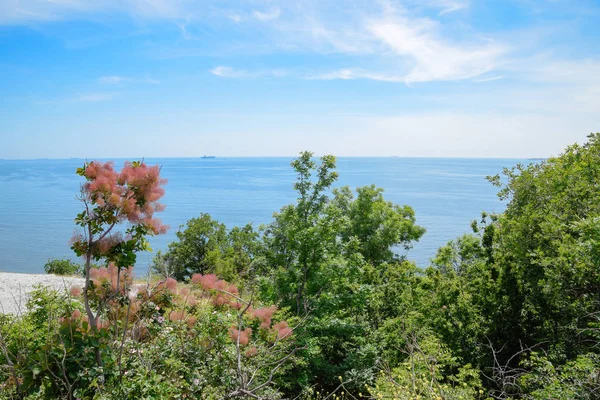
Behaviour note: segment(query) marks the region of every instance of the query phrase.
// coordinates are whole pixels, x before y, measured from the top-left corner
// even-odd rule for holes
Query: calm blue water
[[[347,185],[353,188],[373,183],[385,189],[384,197],[398,204],[407,204],[415,209],[418,224],[426,228],[427,232],[407,255],[421,266],[426,266],[438,247],[459,235],[468,232],[470,221],[479,217],[481,211],[499,212],[503,210],[503,205],[496,196],[497,190],[485,180],[485,176],[499,173],[501,169],[527,160],[502,159],[363,158],[338,158],[339,186]],[[168,234],[151,239],[151,245],[154,250],[166,249],[168,242],[173,241],[178,227],[204,211],[230,227],[251,222],[256,226],[270,221],[273,212],[297,199],[292,187],[295,175],[289,164],[292,158],[248,158],[180,159],[168,158],[164,159],[146,159],[148,164],[162,164],[162,175],[169,180],[163,202],[168,207],[160,216],[171,228]],[[68,242],[75,229],[73,219],[82,207],[76,199],[82,179],[75,174],[75,169],[83,164],[83,160],[0,160],[0,271],[35,273],[43,272],[43,266],[48,259],[65,257],[74,258]],[[154,253],[143,253],[138,256],[136,275],[144,275]],[[124,160],[116,160],[116,167],[122,166]]]

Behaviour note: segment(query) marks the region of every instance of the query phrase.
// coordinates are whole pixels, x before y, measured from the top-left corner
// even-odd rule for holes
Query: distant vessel
[[[205,159],[213,159],[217,157],[215,156],[211,156],[205,155],[200,158]]]

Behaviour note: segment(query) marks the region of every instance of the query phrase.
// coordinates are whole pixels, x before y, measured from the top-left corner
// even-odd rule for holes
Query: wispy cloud
[[[449,0],[433,0],[433,4],[441,9],[439,12],[439,15],[442,15],[454,12],[463,9],[467,7],[467,3],[465,1]]]
[[[323,16],[313,9],[310,13],[287,7],[284,15],[278,7],[269,13],[252,12],[255,18],[264,21],[278,18],[277,24],[271,24],[273,43],[284,49],[289,49],[327,54],[332,52],[357,57],[353,67],[344,68],[301,76],[308,79],[365,79],[381,81],[413,83],[439,81],[453,81],[473,78],[497,69],[509,49],[507,45],[502,44],[490,38],[474,37],[458,40],[452,40],[442,32],[443,25],[431,18],[414,16],[406,7],[398,6],[396,2],[381,0],[378,7],[350,7],[339,17]],[[444,14],[468,7],[466,0],[432,0],[426,5]],[[220,76],[252,78],[268,75],[263,72],[222,70],[212,72]],[[334,13],[324,5],[323,12]]]
[[[244,19],[243,17],[238,14],[230,14],[232,15],[228,15],[228,18],[232,20],[233,22],[238,23],[242,22]]]
[[[394,74],[377,73],[357,68],[350,68],[348,69],[342,69],[329,72],[312,75],[309,75],[305,78],[313,80],[335,80],[339,79],[343,80],[366,79],[378,81],[393,82],[406,82],[403,76],[393,75]]]
[[[158,18],[175,20],[183,38],[189,38],[188,25],[207,17],[210,12],[239,23],[250,18],[264,23],[277,20],[277,23],[267,24],[264,29],[270,29],[265,37],[275,48],[312,52],[334,52],[364,57],[355,69],[332,72],[324,77],[332,80],[337,75],[341,79],[369,79],[408,83],[456,80],[472,78],[495,69],[505,48],[491,40],[450,41],[439,32],[440,24],[434,20],[413,15],[407,7],[392,0],[382,0],[372,3],[353,1],[340,8],[337,2],[324,0],[319,2],[301,1],[295,4],[279,0],[244,2],[235,3],[236,11],[224,9],[219,3],[209,0],[205,12],[190,0],[107,0],[103,1],[69,0],[54,0],[50,2],[38,0],[9,0],[0,9],[5,18],[38,18],[36,14],[45,15],[44,19],[61,18],[69,15],[93,12],[100,10],[115,10],[132,14],[146,19]],[[468,0],[426,0],[422,5],[439,10],[440,15],[466,8]],[[215,75],[242,78],[258,77],[270,75],[279,76],[265,71],[230,70],[225,67],[217,67],[211,72]],[[136,82],[157,83],[149,79],[139,79],[116,76],[108,76],[100,79],[103,84],[122,84],[126,82]],[[385,69],[364,68],[368,64],[379,64],[375,60],[385,60],[388,65]]]
[[[231,78],[246,78],[251,76],[250,72],[243,70],[239,70],[224,66],[219,66],[209,70],[212,74],[220,77]]]
[[[475,79],[474,78],[473,82],[480,83],[490,82],[500,80],[505,78],[505,76],[501,75],[497,76],[494,76],[481,78]]]
[[[461,41],[452,42],[441,36],[438,32],[440,24],[428,18],[418,18],[410,17],[405,11],[388,8],[382,18],[371,20],[365,28],[379,41],[401,58],[408,58],[414,64],[402,79],[406,82],[452,81],[475,77],[495,69],[499,60],[507,52],[507,47],[499,44],[490,39],[469,42]]]
[[[86,103],[95,102],[100,102],[107,101],[113,99],[114,95],[111,93],[90,93],[88,94],[83,94],[78,96],[73,99],[73,101],[78,102]]]
[[[265,22],[269,21],[274,20],[280,17],[282,11],[278,8],[274,8],[274,9],[266,11],[260,11],[254,10],[252,14],[257,20]]]
[[[127,80],[128,79],[120,76],[103,76],[98,79],[99,82],[105,84],[116,84],[121,83]]]
[[[0,24],[15,24],[45,21],[59,21],[74,18],[84,18],[89,17],[96,18],[97,13],[112,14],[118,13],[131,16],[137,19],[153,20],[196,21],[217,17],[228,17],[237,22],[250,18],[254,18],[260,21],[270,21],[279,18],[282,12],[280,7],[272,5],[280,0],[270,1],[266,0],[230,2],[226,4],[220,0],[205,0],[201,1],[191,0],[2,0],[0,4]]]
[[[0,4],[0,24],[16,24],[25,22],[48,21],[58,21],[76,17],[80,18],[99,13],[118,13],[130,15],[136,18],[151,19],[183,19],[193,16],[202,16],[205,4],[188,0],[3,0]]]
[[[98,78],[98,82],[102,84],[111,85],[116,85],[126,83],[138,83],[159,84],[161,81],[148,77],[141,78],[137,78],[122,76],[118,76],[114,75],[112,76],[103,76]]]
[[[441,16],[459,11],[468,9],[470,6],[471,0],[403,0],[400,2],[393,0],[378,0],[381,2],[385,2],[390,6],[387,8],[393,9],[398,8],[400,4],[409,9],[418,9],[425,10],[429,13],[434,13]]]
[[[403,79],[408,82],[419,82],[453,80],[457,80],[469,78],[479,75],[494,69],[497,59],[503,52],[502,48],[491,43],[483,46],[473,45],[454,45],[434,36],[430,31],[417,26],[413,26],[407,21],[382,21],[370,25],[369,30],[379,39],[400,56],[409,57],[414,61],[414,66]]]
[[[241,79],[248,78],[271,77],[282,78],[290,75],[288,71],[283,69],[257,70],[251,71],[249,70],[232,68],[227,66],[218,66],[210,70],[210,73],[219,77],[226,78],[234,78]]]
[[[237,54],[263,53],[317,55],[320,65],[310,66],[314,72],[301,74],[285,72],[276,65],[255,71],[248,67],[237,69],[225,66],[216,67],[210,72],[217,76],[233,78],[286,77],[314,79],[363,79],[413,84],[431,82],[466,80],[484,82],[503,76],[526,75],[531,65],[516,66],[512,59],[520,46],[509,40],[502,40],[492,34],[488,35],[468,25],[468,19],[462,20],[460,11],[470,8],[471,0],[350,0],[343,2],[332,0],[300,0],[293,2],[285,0],[242,0],[224,3],[217,0],[207,0],[201,4],[190,0],[0,0],[0,23],[18,24],[24,21],[43,21],[79,18],[95,15],[127,14],[147,21],[168,20],[179,26],[181,37],[190,38],[190,32],[203,32],[197,36],[209,34],[218,52],[227,47]],[[159,83],[156,79],[115,76],[100,77],[99,82],[106,85],[122,85],[128,83]],[[194,48],[194,41],[184,41],[183,45],[164,45],[176,57],[210,50]],[[239,29],[230,35],[220,33],[224,21],[232,21],[240,25],[229,29]],[[577,73],[570,74],[568,69],[560,69],[567,80],[582,79]],[[551,75],[551,79],[562,79],[555,73],[543,70],[540,75]],[[546,8],[562,2],[544,2]],[[341,56],[330,63],[332,53]],[[285,66],[291,69],[303,68],[302,65]],[[454,30],[468,26],[457,35]],[[452,12],[452,18],[443,17]],[[542,79],[533,75],[532,79]]]

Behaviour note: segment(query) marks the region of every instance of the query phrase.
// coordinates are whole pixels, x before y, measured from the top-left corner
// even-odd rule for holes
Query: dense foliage
[[[241,228],[235,227],[228,231],[225,225],[214,220],[207,214],[201,214],[198,218],[194,218],[188,221],[185,229],[176,233],[178,241],[170,243],[165,254],[158,252],[154,259],[153,269],[161,276],[170,276],[180,280],[189,279],[193,273],[203,273],[210,271],[226,279],[234,281],[242,281],[248,278],[247,273],[255,254],[257,243],[257,234],[249,224]]]
[[[1,398],[43,398],[146,399],[163,398],[298,398],[499,399],[600,399],[600,134],[594,134],[585,145],[570,145],[562,155],[529,165],[518,165],[490,178],[507,206],[502,214],[485,214],[472,224],[473,233],[456,238],[438,250],[429,267],[421,268],[406,259],[406,252],[424,233],[411,208],[386,202],[382,189],[371,186],[359,188],[336,187],[335,157],[325,155],[318,163],[308,151],[295,160],[297,202],[282,208],[268,225],[229,228],[204,214],[187,222],[165,252],[156,254],[152,267],[158,277],[142,284],[132,282],[131,268],[137,252],[145,249],[146,236],[163,231],[152,214],[162,208],[155,203],[162,194],[158,170],[136,163],[126,164],[126,178],[100,163],[79,171],[88,181],[84,213],[75,221],[89,232],[86,240],[76,240],[73,247],[86,261],[86,286],[64,294],[38,288],[29,301],[27,314],[0,317]],[[125,232],[104,245],[105,232],[125,222]],[[114,185],[103,186],[98,178],[115,176]],[[92,259],[104,267],[92,266]]]
[[[45,272],[49,274],[62,275],[74,275],[79,274],[83,271],[80,265],[70,260],[66,259],[52,259],[47,262],[44,266]]]

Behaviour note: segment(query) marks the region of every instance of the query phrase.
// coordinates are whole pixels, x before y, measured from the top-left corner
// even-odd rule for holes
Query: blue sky
[[[341,156],[517,157],[544,157],[557,154],[568,144],[585,141],[586,134],[600,130],[600,0],[400,0],[396,1],[270,0],[226,1],[140,0],[3,0],[0,4],[0,158],[189,157],[211,154],[219,156],[290,156],[304,149]]]

